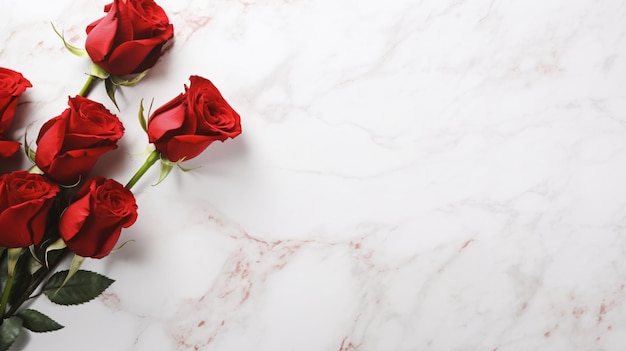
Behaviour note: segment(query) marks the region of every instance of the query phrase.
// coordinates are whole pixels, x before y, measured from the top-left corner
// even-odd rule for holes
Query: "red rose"
[[[10,157],[19,149],[20,143],[13,141],[1,140],[8,131],[12,124],[19,97],[27,88],[32,87],[32,84],[18,72],[5,68],[0,67],[0,157]]]
[[[17,171],[0,176],[0,247],[16,248],[39,244],[44,235],[47,218],[54,199],[59,191],[59,186],[51,182],[39,174],[31,174],[26,171]]]
[[[78,255],[84,257],[102,258],[111,252],[118,240],[122,229],[131,226],[137,219],[137,207],[135,199],[131,191],[125,188],[119,183],[113,180],[102,177],[94,177],[86,182],[77,194],[75,202],[71,203],[61,216],[59,224],[59,232],[69,249]]]
[[[223,141],[229,138],[233,138],[241,133],[240,117],[225,100],[215,86],[207,79],[197,76],[191,76],[189,89],[185,85],[185,93],[181,94],[156,110],[150,117],[148,123],[148,133],[149,141],[155,144],[156,149],[172,162],[190,159],[197,156],[213,142],[218,140]]]
[[[86,31],[88,35],[85,44],[86,50],[93,62],[113,75],[121,76],[133,73],[139,73],[154,66],[161,54],[162,47],[173,35],[173,28],[164,10],[152,0],[115,0],[110,4],[106,5],[104,10],[108,14],[87,26]]]
[[[35,163],[45,174],[55,181],[67,184],[73,184],[86,176],[91,170],[98,158],[105,153],[116,148],[118,140],[123,136],[124,128],[120,120],[101,104],[80,96],[68,100],[69,107],[60,115],[47,121],[42,127],[38,135]]]

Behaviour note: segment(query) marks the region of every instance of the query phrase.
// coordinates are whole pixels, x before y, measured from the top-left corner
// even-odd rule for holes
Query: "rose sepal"
[[[36,255],[36,249],[35,245],[31,245],[30,247],[29,245],[29,250],[32,259],[30,261],[29,267],[29,271],[30,275],[33,275],[43,267],[43,264]]]
[[[125,241],[117,247],[111,250],[113,251],[110,252],[115,252],[119,251],[128,244],[130,243],[134,243],[136,241],[134,240],[127,240]]]
[[[133,79],[129,80],[119,76],[114,75],[110,75],[110,79],[114,85],[119,86],[123,86],[132,87],[138,84],[147,74],[150,69],[146,69],[135,76]]]
[[[35,157],[36,153],[29,145],[27,138],[28,132],[27,134],[27,130],[24,135],[24,150],[28,159],[34,164],[35,162]]]
[[[43,174],[43,172],[35,163],[36,152],[32,147],[31,149],[30,145],[27,140],[27,131],[24,136],[24,150],[27,157],[33,164],[27,171],[32,174]]]
[[[185,172],[189,172],[195,169],[196,168],[186,168],[181,166],[180,163],[176,163],[177,167],[182,171]]]
[[[18,260],[22,251],[22,248],[8,248],[7,251],[8,260],[7,263],[7,271],[10,279],[11,276],[15,276],[15,269]]]
[[[45,252],[44,254],[46,267],[50,268],[49,259],[48,261],[49,254],[51,251],[55,251],[64,249],[67,247],[65,243],[62,238],[58,238],[56,241],[47,247],[46,246]]]
[[[89,75],[93,76],[100,79],[106,79],[110,77],[110,73],[96,64],[92,62],[89,69]]]
[[[36,165],[32,165],[27,171],[32,174],[44,174],[44,172]]]
[[[153,185],[155,186],[161,183],[170,173],[173,168],[176,164],[176,163],[170,161],[165,158],[161,155],[160,164],[160,171],[159,176],[157,182]]]
[[[160,161],[160,171],[159,176],[157,182],[153,186],[160,184],[170,173],[174,166],[176,166],[184,172],[188,172],[193,169],[181,167],[180,163],[184,161],[184,158],[177,161],[178,162],[173,162],[168,159],[157,150],[156,150],[151,151],[143,165],[139,169],[128,182],[125,186],[127,189],[131,189],[142,176],[146,173],[148,169],[156,163],[156,161]]]
[[[67,283],[77,272],[84,261],[85,259],[86,258],[75,254],[72,260],[69,271],[61,285],[58,289],[60,289],[64,287]]]
[[[138,119],[141,127],[147,134],[147,120],[144,114],[143,99],[143,97],[140,101],[140,106],[138,112]],[[148,115],[150,115],[154,100],[153,98],[148,109]]]
[[[96,64],[92,62],[89,69],[89,73],[87,75],[87,79],[83,86],[77,95],[82,96],[87,96],[90,89],[92,85],[96,79],[106,80],[111,74]],[[117,108],[117,103],[116,106]]]
[[[177,161],[178,162],[173,162],[168,159],[162,155],[161,156],[161,170],[157,183],[153,185],[157,185],[163,181],[169,174],[175,165],[177,167],[184,172],[188,172],[194,169],[190,168],[186,168],[181,166],[181,164],[185,159],[183,158]]]
[[[51,25],[54,31],[57,35],[63,41],[64,45],[68,50],[69,51],[76,56],[81,57],[87,57],[88,55],[87,51],[84,49],[79,48],[72,45],[67,42],[64,37],[63,33],[60,33],[56,28],[52,22],[51,21]]]
[[[105,78],[105,90],[109,98],[113,103],[117,109],[119,112],[120,110],[115,98],[115,94],[117,87],[115,84],[113,84],[111,80],[107,78],[106,80]]]
[[[108,96],[113,103],[119,111],[120,110],[115,98],[115,94],[118,86],[126,86],[131,87],[136,85],[140,80],[144,78],[148,71],[149,70],[145,70],[139,74],[132,80],[127,80],[119,76],[111,75],[107,72],[100,68],[102,71],[106,72],[107,76],[106,78],[101,78],[105,80],[105,89]],[[93,64],[91,65],[98,66]]]

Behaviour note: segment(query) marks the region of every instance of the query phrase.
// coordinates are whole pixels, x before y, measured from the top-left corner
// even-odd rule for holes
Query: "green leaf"
[[[28,309],[20,311],[16,315],[23,320],[23,324],[24,328],[34,332],[48,332],[58,330],[63,328],[64,326],[58,323],[49,317],[35,310]]]
[[[112,80],[108,78],[106,79],[105,80],[105,87],[107,94],[110,99],[114,104],[118,110],[119,112],[120,110],[115,99],[115,94],[117,86],[111,81]]]
[[[62,285],[68,273],[68,270],[55,273],[48,281],[43,288],[44,294],[54,303],[62,305],[72,305],[81,304],[90,301],[101,294],[104,291],[115,281],[98,273],[82,270],[77,271],[75,275],[63,287]]]
[[[22,319],[18,317],[14,316],[3,320],[0,326],[0,351],[8,351],[15,341],[19,335],[22,329]]]
[[[51,23],[52,27],[56,34],[60,37],[64,44],[64,45],[70,52],[79,57],[84,57],[88,56],[88,55],[85,49],[81,49],[71,45],[64,40],[64,35],[58,31],[55,27],[53,23]]]

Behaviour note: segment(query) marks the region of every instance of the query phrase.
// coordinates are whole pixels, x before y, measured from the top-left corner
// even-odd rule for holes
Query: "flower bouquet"
[[[101,80],[112,103],[118,107],[115,97],[118,88],[136,86],[161,57],[164,47],[173,37],[175,31],[164,10],[152,0],[115,0],[104,8],[106,15],[86,26],[86,40],[83,49],[72,45],[53,27],[68,50],[74,54],[91,60],[86,82],[78,94],[69,97],[66,109],[43,124],[33,141],[25,134],[23,143],[7,138],[21,97],[32,85],[23,74],[8,68],[0,68],[0,164],[15,156],[22,146],[32,165],[28,170],[6,170],[6,163],[0,176],[0,331],[0,350],[9,350],[24,329],[34,332],[50,332],[64,327],[42,312],[28,308],[28,301],[43,295],[55,304],[72,305],[84,303],[97,297],[112,284],[113,280],[98,273],[80,269],[86,258],[102,259],[123,246],[120,240],[122,229],[130,227],[136,221],[139,211],[132,189],[150,167],[159,162],[162,169],[156,183],[162,182],[174,167],[189,171],[180,164],[199,155],[213,142],[236,137],[241,133],[240,117],[226,101],[210,80],[193,74],[181,93],[151,112],[144,113],[143,103],[139,101],[139,122],[152,148],[144,164],[135,173],[130,173],[125,185],[102,174],[92,174],[93,167],[101,156],[117,148],[117,143],[124,135],[124,124],[128,119],[118,117],[101,103],[88,98],[90,90]]]

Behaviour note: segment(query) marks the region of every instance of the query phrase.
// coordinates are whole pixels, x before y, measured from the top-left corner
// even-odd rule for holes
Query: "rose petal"
[[[8,158],[9,157],[13,156],[20,148],[21,144],[17,142],[14,141],[0,140],[0,157]]]
[[[182,160],[188,160],[197,156],[203,151],[212,143],[215,141],[220,140],[220,136],[187,135],[186,135],[180,135],[172,138],[167,144],[167,149],[165,153],[166,156],[170,161],[175,162]]]
[[[73,239],[76,234],[80,231],[90,212],[90,196],[83,196],[68,206],[61,216],[59,223],[59,233],[65,242]]]
[[[148,122],[148,133],[150,142],[154,142],[160,139],[167,133],[171,131],[177,130],[182,127],[185,121],[185,106],[180,103],[183,95],[182,94],[172,100],[167,104],[155,111]]]
[[[119,22],[115,12],[116,5],[118,0],[115,0],[111,9],[94,27],[89,30],[85,44],[85,48],[93,62],[99,62],[105,59],[114,44],[115,37],[111,33],[115,33]]]
[[[164,40],[157,38],[148,38],[150,39],[136,40],[123,42],[111,51],[106,63],[107,70],[111,73],[120,76],[127,75],[133,73],[139,73],[146,69],[142,68],[147,65],[152,67],[156,60],[152,60],[151,64],[142,65],[148,56],[156,50],[156,52],[160,53],[161,46]]]

